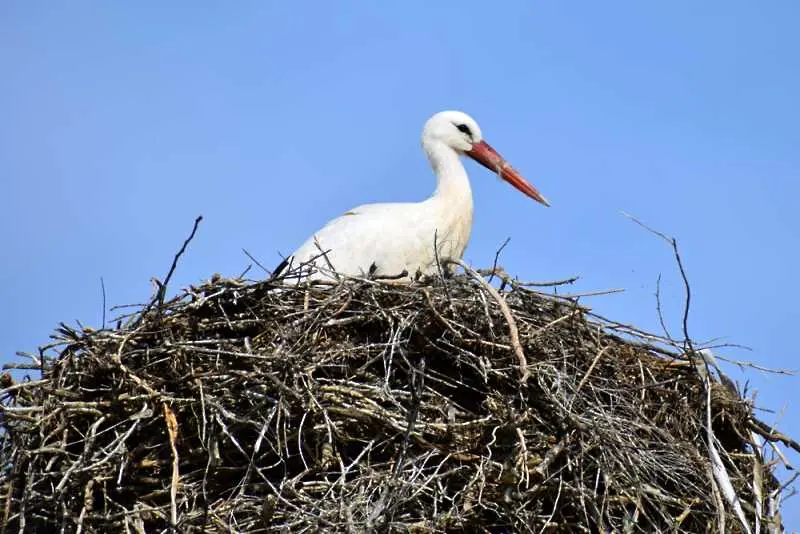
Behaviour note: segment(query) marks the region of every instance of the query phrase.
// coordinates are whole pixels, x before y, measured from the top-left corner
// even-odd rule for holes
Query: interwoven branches
[[[44,371],[41,379],[7,386],[2,414],[2,501],[5,531],[160,532],[448,532],[468,528],[486,532],[702,532],[722,522],[736,532],[738,519],[713,491],[704,431],[706,391],[694,365],[678,351],[658,344],[658,337],[593,318],[573,299],[549,297],[506,279],[505,290],[490,292],[471,275],[411,286],[362,280],[331,287],[294,287],[275,290],[272,282],[248,283],[217,278],[174,299],[154,302],[111,329],[80,331],[61,325],[55,342],[35,365]],[[711,394],[714,432],[724,464],[749,522],[777,528],[778,483],[751,436],[755,423],[750,404],[728,386],[714,382]]]

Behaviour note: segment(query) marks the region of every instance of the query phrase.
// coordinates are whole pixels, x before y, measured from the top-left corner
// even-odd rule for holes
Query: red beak
[[[487,143],[483,141],[474,144],[471,150],[464,153],[485,167],[494,172],[521,192],[546,206],[550,206],[548,200],[534,187],[506,162],[504,158]]]

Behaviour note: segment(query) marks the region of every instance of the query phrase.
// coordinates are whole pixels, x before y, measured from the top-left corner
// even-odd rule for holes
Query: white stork
[[[422,145],[437,179],[437,188],[429,199],[416,203],[379,203],[359,206],[330,221],[277,267],[272,276],[283,274],[288,269],[302,265],[302,279],[333,280],[336,275],[407,278],[435,274],[446,259],[461,259],[470,238],[473,214],[473,201],[469,179],[460,158],[463,153],[497,174],[527,196],[547,206],[549,202],[515,170],[483,138],[478,124],[465,113],[457,111],[443,111],[432,116],[425,124],[422,135]]]

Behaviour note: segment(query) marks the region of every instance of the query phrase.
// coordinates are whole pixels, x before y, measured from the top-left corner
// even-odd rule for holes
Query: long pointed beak
[[[511,165],[506,162],[504,158],[485,141],[474,144],[471,150],[464,152],[471,158],[490,170],[497,173],[502,178],[524,194],[546,206],[550,206],[549,201],[533,186],[518,173]]]

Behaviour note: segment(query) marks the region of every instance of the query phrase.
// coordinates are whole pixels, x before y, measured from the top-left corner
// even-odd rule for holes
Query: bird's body
[[[529,196],[543,203],[548,202],[482,140],[480,130],[475,121],[462,112],[440,112],[427,121],[421,142],[437,178],[437,188],[430,198],[418,203],[379,203],[359,206],[334,219],[314,234],[276,269],[276,273],[301,267],[303,279],[335,279],[337,275],[409,278],[436,273],[448,259],[460,259],[466,249],[472,228],[473,202],[469,179],[460,158],[463,152],[499,174]]]

